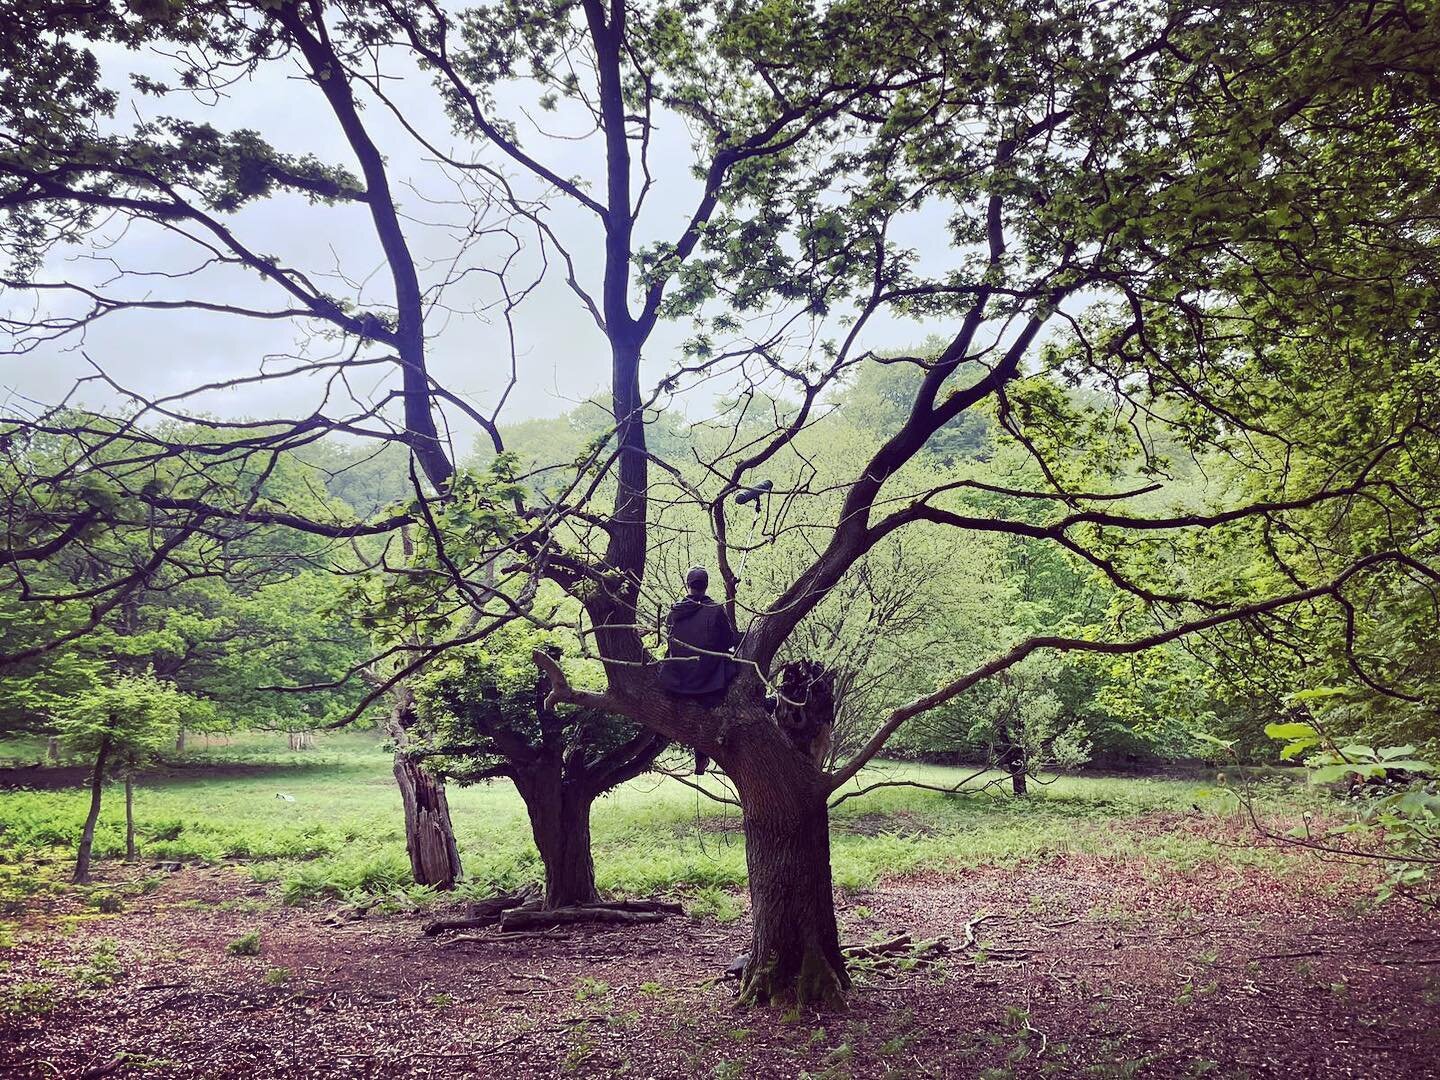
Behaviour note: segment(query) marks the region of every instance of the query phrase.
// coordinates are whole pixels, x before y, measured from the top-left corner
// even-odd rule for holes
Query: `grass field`
[[[1018,801],[998,789],[957,796],[894,786],[846,801],[833,812],[833,859],[841,940],[861,945],[903,934],[944,947],[937,959],[850,960],[854,986],[844,1013],[804,1018],[778,1010],[737,1010],[723,971],[750,942],[739,814],[668,778],[641,778],[596,803],[592,830],[598,881],[609,893],[679,897],[686,913],[639,926],[426,935],[424,922],[462,908],[411,884],[390,757],[373,733],[324,736],[314,751],[289,752],[282,736],[247,736],[221,745],[194,738],[184,761],[142,777],[136,796],[142,863],[121,864],[123,798],[108,793],[93,886],[67,884],[86,802],[83,765],[9,772],[34,784],[0,792],[0,1074],[29,1078],[91,1075],[305,1077],[563,1076],[867,1080],[874,1077],[1075,1077],[1440,1076],[1440,1033],[1428,1019],[1440,997],[1440,926],[1400,904],[1374,905],[1375,873],[1257,837],[1231,791],[1175,778],[1057,777]],[[508,783],[451,790],[450,800],[471,896],[539,878],[522,804]],[[1278,776],[1259,781],[1254,808],[1272,827],[1289,827],[1305,812],[1335,819],[1345,807]],[[960,770],[884,764],[860,780],[909,778],[939,785],[964,777]],[[31,761],[44,749],[27,743],[3,751]]]
[[[150,773],[138,784],[135,801],[142,859],[243,863],[257,881],[281,881],[286,901],[383,896],[398,904],[424,904],[433,897],[409,884],[399,799],[384,746],[373,733],[323,735],[316,750],[291,752],[280,735],[250,734],[214,745],[192,738],[185,766]],[[834,813],[833,856],[837,887],[865,889],[882,876],[920,867],[956,870],[978,865],[1011,865],[1064,852],[1154,856],[1183,868],[1207,861],[1252,862],[1274,858],[1263,848],[1221,845],[1189,831],[1137,835],[1105,826],[1155,812],[1234,814],[1235,797],[1200,783],[1160,778],[1058,777],[1019,801],[993,790],[958,796],[908,788],[885,788],[845,802]],[[738,812],[667,778],[646,776],[597,801],[593,819],[595,862],[601,890],[630,896],[677,890],[722,919],[738,917],[741,909],[729,893],[744,882],[744,851]],[[522,804],[508,782],[452,789],[450,799],[469,892],[479,895],[522,885],[541,874]],[[0,853],[9,891],[41,889],[60,878],[81,830],[88,794],[78,787],[5,792],[0,813]],[[94,847],[99,858],[115,858],[123,849],[123,804],[116,789],[106,801]],[[909,778],[936,785],[954,784],[969,771],[889,763],[859,780]],[[1270,806],[1287,809],[1308,798],[1295,784],[1275,783],[1261,794]],[[12,756],[36,750],[11,744]]]

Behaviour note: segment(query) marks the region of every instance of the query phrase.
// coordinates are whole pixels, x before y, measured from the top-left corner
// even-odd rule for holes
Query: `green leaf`
[[[1373,748],[1362,744],[1354,744],[1342,748],[1339,752],[1347,758],[1360,759],[1369,762],[1377,761],[1377,754]]]
[[[1288,744],[1282,748],[1280,755],[1282,760],[1291,760],[1297,757],[1305,751],[1317,744],[1318,739],[1299,739]]]
[[[1279,740],[1298,739],[1310,739],[1312,744],[1318,740],[1319,733],[1311,724],[1296,722],[1276,723],[1267,724],[1264,730],[1268,737]]]
[[[1381,760],[1386,761],[1406,756],[1415,752],[1415,747],[1410,745],[1395,747],[1384,747],[1379,749],[1379,756]]]

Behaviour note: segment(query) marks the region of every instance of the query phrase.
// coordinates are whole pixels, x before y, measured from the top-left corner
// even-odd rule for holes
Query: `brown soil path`
[[[815,1018],[734,1009],[729,984],[712,980],[745,945],[746,926],[682,918],[627,930],[587,929],[512,940],[438,941],[421,936],[419,915],[376,917],[333,926],[334,909],[291,909],[229,868],[185,869],[116,915],[64,919],[69,901],[24,915],[0,977],[0,1075],[23,1077],[500,1077],[946,1077],[1440,1077],[1440,921],[1397,905],[1363,913],[1344,876],[1319,863],[1285,871],[1206,866],[1185,873],[1165,864],[1071,856],[1013,871],[994,869],[896,879],[842,902],[847,941],[904,931],[952,940],[957,949],[940,968],[862,970],[848,1011]],[[115,941],[119,972],[112,986],[97,986],[96,948]],[[250,930],[260,932],[260,956],[229,956],[225,944]],[[43,1015],[13,1011],[28,994],[53,1006]],[[968,925],[976,945],[963,950]]]

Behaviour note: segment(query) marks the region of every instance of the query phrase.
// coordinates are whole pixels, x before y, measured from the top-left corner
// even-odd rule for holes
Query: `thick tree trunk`
[[[436,778],[401,750],[397,751],[394,760],[394,772],[403,802],[407,848],[415,882],[441,890],[452,890],[462,872],[443,780]]]
[[[768,731],[758,723],[747,726],[752,741],[776,742],[780,744],[741,748],[736,760],[723,761],[737,786],[743,809],[753,926],[751,949],[742,979],[740,996],[743,1003],[793,1002],[798,1008],[840,1005],[850,984],[840,946],[832,892],[827,797],[824,775],[810,758],[793,749],[772,724]]]
[[[91,799],[89,811],[83,828],[73,880],[74,883],[86,883],[89,879],[89,872],[95,827],[100,811],[105,768],[110,750],[109,736],[102,738],[98,750],[91,781]]]
[[[175,745],[175,752],[178,754],[184,754],[186,746],[186,733],[183,727],[178,730]]]
[[[54,765],[59,763],[60,759],[60,741],[58,737],[52,735],[47,738],[46,753],[46,759],[49,764]]]
[[[545,909],[551,909],[596,903],[600,900],[596,887],[590,835],[590,813],[594,796],[576,783],[563,783],[560,762],[530,770],[517,778],[516,786],[525,803],[531,824],[533,839],[545,868]]]
[[[133,773],[127,770],[124,782],[126,834],[126,862],[132,862],[136,861],[136,853],[133,802]]]

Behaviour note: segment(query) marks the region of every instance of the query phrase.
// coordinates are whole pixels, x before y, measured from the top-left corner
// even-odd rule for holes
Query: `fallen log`
[[[467,905],[465,917],[449,919],[439,919],[424,923],[421,931],[429,937],[448,931],[472,929],[498,924],[507,913],[517,909],[540,908],[541,902],[536,889],[528,888],[512,894],[502,895]]]
[[[680,903],[655,900],[624,900],[622,901],[607,901],[597,906],[615,910],[637,912],[659,912],[667,914],[684,914],[684,908]]]
[[[499,928],[504,933],[587,923],[620,924],[636,924],[657,922],[665,917],[666,912],[653,910],[632,911],[612,906],[597,905],[568,907],[546,910],[525,908],[509,911],[500,919]]]

